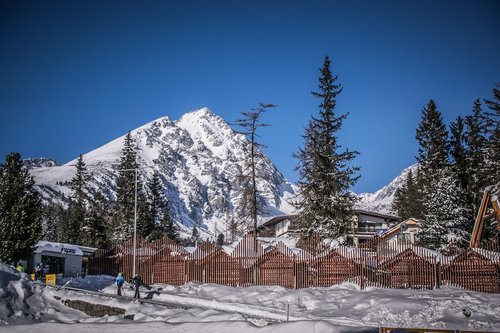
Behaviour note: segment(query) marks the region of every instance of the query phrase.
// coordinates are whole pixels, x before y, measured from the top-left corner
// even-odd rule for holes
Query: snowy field
[[[90,295],[75,290],[44,288],[29,281],[28,275],[20,273],[10,266],[0,263],[0,333],[35,332],[39,333],[70,332],[136,332],[209,332],[214,333],[279,332],[378,332],[378,327],[434,328],[500,332],[500,295],[485,294],[446,287],[432,291],[376,289],[361,290],[355,285],[347,284],[330,287],[292,290],[276,286],[264,287],[260,286],[234,288],[225,286],[188,284],[180,287],[165,285],[154,285],[151,290],[141,290],[141,296],[147,300],[143,302],[106,296]],[[126,311],[124,315],[117,316],[91,317],[80,311],[65,306],[61,300],[81,300],[120,308]],[[111,276],[92,276],[64,281],[65,286],[114,294],[116,290]],[[133,296],[133,291],[125,284],[124,296]],[[170,306],[150,304],[148,300],[167,302]],[[290,321],[286,321],[286,306],[290,308]],[[463,309],[470,312],[470,317],[463,316]]]

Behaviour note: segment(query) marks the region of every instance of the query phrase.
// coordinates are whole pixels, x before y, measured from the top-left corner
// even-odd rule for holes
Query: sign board
[[[61,253],[72,254],[76,254],[76,250],[77,249],[73,248],[62,247],[61,249]]]
[[[45,277],[47,286],[48,285],[54,285],[52,286],[56,285],[56,274],[46,274]]]

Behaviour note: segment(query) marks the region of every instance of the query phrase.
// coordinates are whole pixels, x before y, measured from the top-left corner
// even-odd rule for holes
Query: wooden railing
[[[212,283],[231,286],[278,285],[290,288],[325,287],[345,282],[357,283],[362,289],[368,286],[388,288],[434,289],[446,284],[472,290],[491,293],[500,293],[500,253],[494,249],[458,249],[446,256],[434,251],[406,243],[388,244],[376,239],[364,244],[362,249],[345,246],[333,246],[312,236],[307,242],[299,242],[299,247],[289,247],[280,242],[265,246],[251,235],[246,235],[234,248],[218,247],[211,243],[204,243],[191,252],[167,238],[151,243],[138,239],[136,257],[136,270],[147,284],[160,283],[179,285],[189,282]],[[89,274],[102,274],[115,275],[119,272],[124,272],[127,279],[131,279],[133,260],[133,245],[131,241],[127,243],[111,245],[104,249],[99,249],[89,261]]]

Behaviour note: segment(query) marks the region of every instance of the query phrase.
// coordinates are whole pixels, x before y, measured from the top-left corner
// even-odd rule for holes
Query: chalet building
[[[258,235],[261,237],[283,237],[290,236],[290,234],[299,229],[299,222],[298,215],[282,215],[280,216],[276,216],[258,226]]]
[[[389,230],[400,221],[399,217],[392,215],[384,214],[362,210],[354,210],[352,225],[353,236],[355,245],[362,243],[376,235],[380,235]],[[285,237],[290,235],[299,230],[300,223],[298,215],[284,215],[274,217],[263,223],[258,228],[258,235],[261,237]]]
[[[394,226],[381,235],[381,239],[387,246],[395,248],[402,244],[415,244],[416,239],[416,235],[421,229],[421,224],[419,220],[412,218],[410,218]]]
[[[352,222],[352,228],[354,244],[356,246],[371,239],[377,235],[381,235],[387,231],[401,220],[399,217],[394,215],[384,214],[362,210],[355,210]]]

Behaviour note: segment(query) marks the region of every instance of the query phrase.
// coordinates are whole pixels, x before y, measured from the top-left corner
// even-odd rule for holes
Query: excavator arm
[[[481,203],[475,222],[471,238],[470,245],[471,248],[475,248],[479,247],[484,226],[484,222],[487,217],[488,202],[489,204],[490,200],[494,211],[494,214],[498,224],[498,229],[500,229],[500,206],[497,194],[492,195],[492,191],[493,185],[485,189]]]

